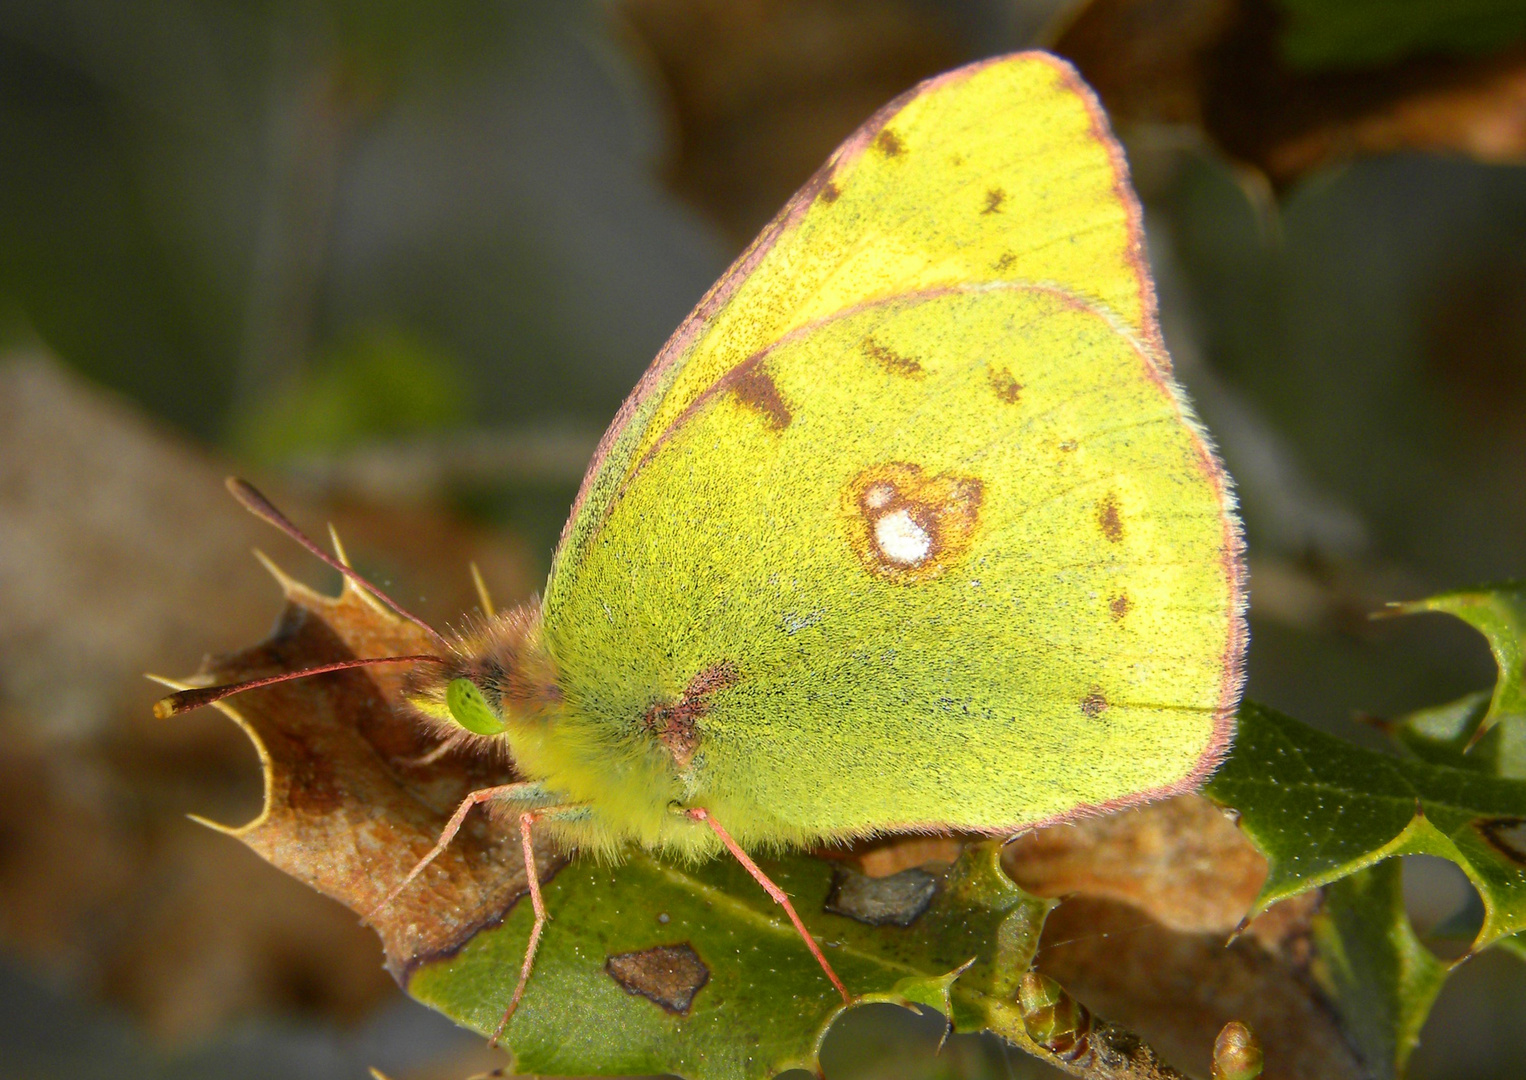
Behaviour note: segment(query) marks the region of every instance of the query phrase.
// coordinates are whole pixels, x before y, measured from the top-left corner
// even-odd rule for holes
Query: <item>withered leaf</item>
[[[382,941],[388,969],[402,982],[414,965],[457,950],[480,929],[498,921],[528,887],[517,839],[480,820],[470,824],[413,886],[380,911],[376,905],[434,845],[451,813],[469,791],[514,779],[508,762],[448,755],[426,766],[411,763],[430,748],[416,720],[394,706],[406,672],[391,665],[357,671],[338,672],[252,690],[218,704],[253,738],[264,765],[266,798],[263,813],[246,825],[225,829],[273,864],[361,914],[368,914]],[[337,598],[327,598],[290,579],[282,579],[287,605],[272,636],[255,648],[209,661],[195,682],[215,685],[352,658],[430,652],[432,645],[420,631],[347,584]],[[567,857],[537,838],[536,855],[544,879],[555,874]]]
[[[1416,42],[1413,51],[1377,62],[1363,55],[1343,65],[1327,51],[1320,66],[1293,63],[1287,47],[1288,14],[1272,0],[1092,0],[1065,28],[1052,47],[1077,65],[1122,129],[1141,123],[1191,126],[1203,130],[1228,156],[1262,171],[1276,187],[1285,187],[1315,169],[1353,157],[1407,150],[1468,155],[1482,161],[1505,163],[1526,161],[1526,46],[1507,44],[1484,54],[1448,52]],[[1394,5],[1391,18],[1400,22],[1409,17],[1408,9]],[[1381,5],[1370,5],[1371,15],[1381,16]]]

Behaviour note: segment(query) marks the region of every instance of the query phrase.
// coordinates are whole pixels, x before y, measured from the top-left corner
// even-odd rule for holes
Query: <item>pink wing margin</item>
[[[664,345],[615,416],[595,450],[565,524],[552,563],[553,579],[567,554],[576,524],[585,512],[598,512],[591,503],[616,499],[623,486],[609,472],[625,467],[641,432],[632,425],[655,406],[681,362],[750,275],[782,240],[792,233],[820,193],[841,168],[859,159],[882,129],[914,99],[965,80],[988,67],[1017,60],[1042,63],[1050,67],[1086,107],[1095,139],[1105,148],[1111,161],[1115,196],[1125,209],[1128,240],[1126,252],[1142,305],[1142,350],[1161,383],[1169,388],[1197,445],[1199,466],[1216,491],[1223,512],[1224,532],[1221,559],[1230,597],[1230,627],[1222,660],[1219,703],[1214,716],[1214,733],[1196,765],[1180,783],[1083,811],[1095,814],[1195,789],[1213,773],[1228,753],[1233,739],[1234,718],[1245,680],[1247,581],[1243,539],[1230,478],[1220,464],[1211,441],[1171,376],[1172,366],[1158,323],[1156,294],[1146,255],[1142,208],[1132,187],[1127,160],[1097,96],[1068,62],[1047,52],[1029,51],[987,58],[921,82],[880,108],[837,148],[709,290]]]

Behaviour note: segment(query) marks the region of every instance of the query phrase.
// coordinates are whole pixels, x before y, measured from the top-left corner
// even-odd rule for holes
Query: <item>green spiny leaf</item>
[[[1497,943],[1497,947],[1526,961],[1526,933],[1518,933],[1502,939]]]
[[[814,1068],[821,1038],[843,1005],[782,913],[743,870],[727,859],[685,868],[637,855],[615,868],[580,859],[563,869],[544,891],[551,916],[525,997],[503,1037],[521,1070],[556,1073],[678,1073],[696,1080],[768,1077],[790,1067]],[[887,878],[859,889],[853,902],[843,900],[855,871],[801,855],[768,862],[764,868],[791,896],[849,988],[867,1000],[932,1006],[950,1014],[958,1031],[1010,1026],[1016,1012],[1011,993],[1028,967],[1051,902],[1025,895],[1000,869],[998,845],[985,843],[972,849],[924,894]],[[513,989],[531,922],[528,905],[520,903],[499,926],[479,932],[458,954],[416,967],[406,983],[414,996],[479,1032],[492,1031]],[[912,906],[899,912],[872,903],[875,889],[901,902]],[[827,908],[852,911],[882,923],[873,926]],[[1026,1037],[999,1032],[1031,1049]]]
[[[1211,798],[1238,811],[1242,828],[1270,860],[1270,873],[1254,908],[1259,912],[1275,901],[1332,882],[1394,855],[1430,853],[1458,864],[1478,889],[1486,915],[1473,947],[1480,948],[1526,928],[1526,781],[1488,776],[1478,772],[1391,757],[1363,749],[1317,731],[1275,711],[1247,702],[1242,706],[1235,750],[1205,790]]]
[[[1330,885],[1312,931],[1317,956],[1313,973],[1341,1017],[1344,1028],[1376,1079],[1402,1077],[1407,1059],[1417,1043],[1423,1023],[1451,968],[1436,957],[1418,939],[1403,906],[1401,862],[1390,860],[1352,874]]]
[[[1392,605],[1392,610],[1400,614],[1439,612],[1450,614],[1466,622],[1484,635],[1494,656],[1499,673],[1488,711],[1482,722],[1486,728],[1506,717],[1526,717],[1526,582],[1510,582],[1488,587],[1445,593],[1421,600]]]
[[[1391,606],[1398,615],[1440,611],[1464,620],[1485,635],[1499,671],[1493,692],[1471,694],[1447,704],[1421,710],[1400,719],[1391,728],[1393,736],[1410,752],[1431,763],[1473,769],[1498,776],[1526,778],[1526,584],[1515,582],[1484,588],[1447,593],[1419,601]]]

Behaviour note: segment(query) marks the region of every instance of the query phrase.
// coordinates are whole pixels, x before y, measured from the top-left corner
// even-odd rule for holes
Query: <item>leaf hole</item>
[[[1442,959],[1451,960],[1463,955],[1481,927],[1484,915],[1483,903],[1477,891],[1460,868],[1450,860],[1428,855],[1403,856],[1403,890],[1406,912],[1419,937],[1432,952]]]
[[[884,1080],[888,1077],[985,1077],[1033,1080],[1061,1075],[1019,1051],[1007,1058],[1000,1040],[990,1035],[952,1035],[939,1048],[947,1030],[944,1016],[927,1008],[919,1012],[886,1003],[872,1003],[851,1008],[834,1022],[825,1039],[820,1058],[823,1074],[831,1080]],[[792,1071],[782,1074],[779,1080],[815,1080],[811,1073]]]

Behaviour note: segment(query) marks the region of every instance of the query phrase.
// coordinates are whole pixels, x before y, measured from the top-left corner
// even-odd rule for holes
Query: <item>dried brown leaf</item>
[[[1039,830],[1018,838],[1007,847],[1003,865],[1018,884],[1035,895],[1054,897],[1078,895],[1120,901],[1146,912],[1164,927],[1183,932],[1231,933],[1249,910],[1267,874],[1267,862],[1220,809],[1198,795],[1186,795],[1130,811]]]
[[[1028,892],[1064,899],[1046,924],[1036,965],[1094,1010],[1142,1037],[1167,1059],[1200,1076],[1209,1072],[1209,1050],[1218,1031],[1231,1019],[1246,1022],[1265,1046],[1269,1076],[1344,1078],[1364,1075],[1326,1002],[1308,975],[1310,922],[1319,904],[1310,894],[1272,908],[1231,941],[1266,878],[1267,862],[1220,809],[1192,794],[1117,814],[1036,831],[1009,844],[1003,862],[1010,875]]]
[[[265,767],[266,806],[258,818],[229,832],[277,867],[365,916],[381,937],[389,969],[400,981],[416,961],[453,952],[481,928],[496,922],[528,888],[517,837],[479,819],[468,824],[413,888],[382,909],[375,908],[436,842],[455,807],[469,791],[514,780],[509,762],[451,754],[424,766],[411,763],[431,746],[416,719],[398,707],[406,664],[334,673],[253,690],[219,704],[255,740]],[[256,648],[210,661],[195,682],[221,684],[353,658],[428,653],[433,645],[416,626],[397,617],[348,583],[337,598],[324,597],[295,581],[284,580],[287,604],[274,634]],[[555,873],[566,857],[538,840],[536,857],[545,877]]]
[[[1280,43],[1281,14],[1270,0],[1093,0],[1065,28],[1052,47],[1075,63],[1121,128],[1142,124],[1190,125],[1201,129],[1231,157],[1264,173],[1276,187],[1284,187],[1317,168],[1354,157],[1406,150],[1461,154],[1486,162],[1517,163],[1526,160],[1526,48],[1517,46],[1486,56],[1414,54],[1383,65],[1316,71],[1295,69],[1284,60]]]
[[[1266,1075],[1316,1080],[1355,1080],[1366,1075],[1330,1009],[1290,950],[1279,955],[1248,934],[1228,945],[1224,934],[1181,933],[1165,928],[1129,904],[1073,897],[1050,914],[1037,959],[1037,968],[1060,982],[1091,1008],[1138,1034],[1169,1060],[1193,1075],[1208,1075],[1214,1036],[1231,1019],[1247,1023],[1265,1047]],[[1305,922],[1312,904],[1305,902],[1298,921]]]
[[[665,168],[667,183],[679,195],[711,216],[740,248],[843,139],[881,105],[920,80],[957,65],[960,57],[949,31],[928,5],[898,0],[624,0],[620,5],[632,54],[645,65],[665,96],[669,115],[669,153]]]

